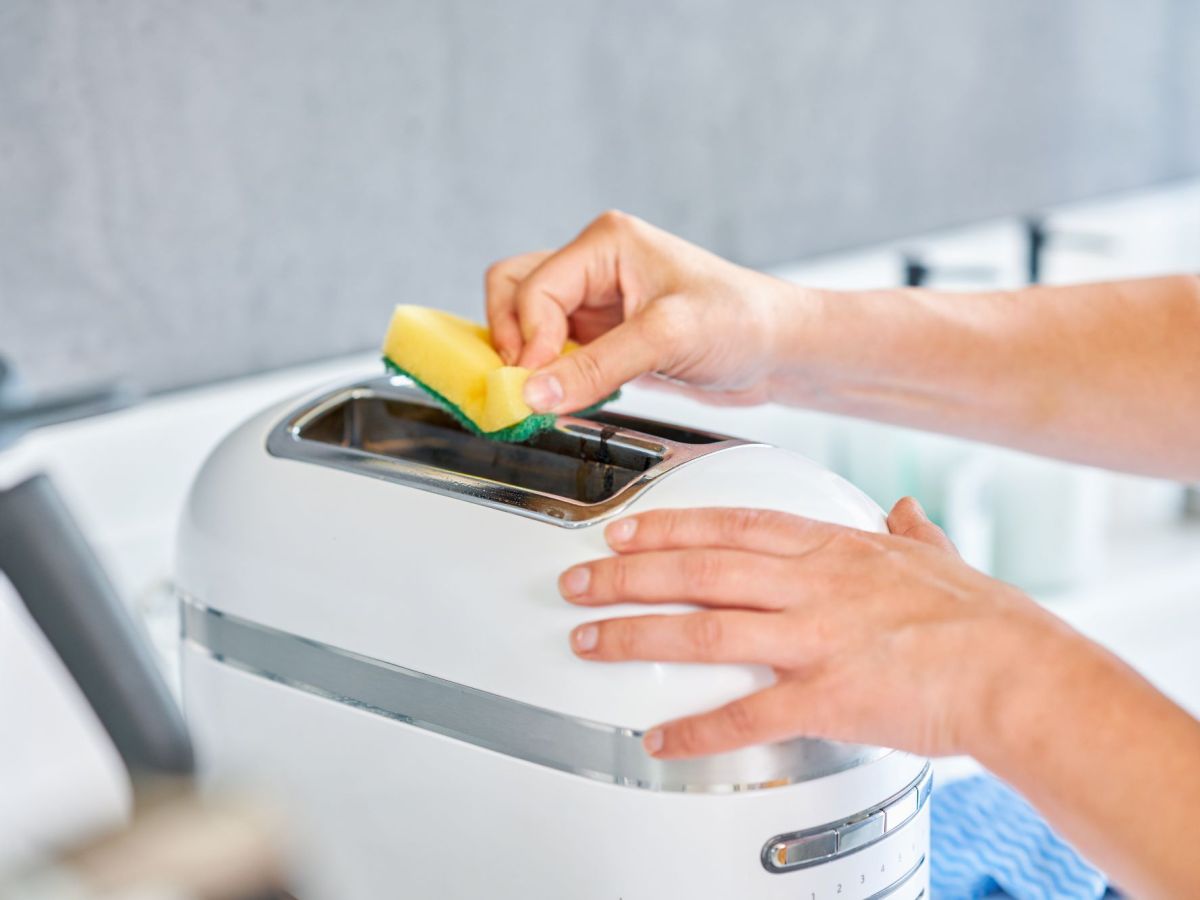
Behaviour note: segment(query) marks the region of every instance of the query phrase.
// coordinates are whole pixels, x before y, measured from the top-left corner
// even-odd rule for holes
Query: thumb
[[[888,516],[887,521],[890,532],[895,535],[915,540],[957,554],[957,550],[942,530],[929,519],[919,502],[911,497],[906,497],[898,501]]]
[[[586,408],[603,400],[628,381],[656,368],[657,349],[647,334],[642,321],[635,317],[612,329],[591,342],[563,355],[530,376],[524,388],[524,401],[536,412],[568,413]]]

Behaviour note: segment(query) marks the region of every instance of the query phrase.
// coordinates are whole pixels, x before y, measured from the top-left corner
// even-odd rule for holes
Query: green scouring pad
[[[526,441],[553,426],[557,418],[554,414],[534,413],[523,400],[523,386],[530,374],[528,369],[505,365],[491,345],[489,332],[485,327],[442,311],[423,307],[402,305],[395,309],[383,346],[383,361],[389,371],[407,377],[437,400],[467,430],[488,439],[509,442]],[[619,396],[618,392],[578,414],[592,412]],[[570,352],[576,346],[570,345],[563,352]]]

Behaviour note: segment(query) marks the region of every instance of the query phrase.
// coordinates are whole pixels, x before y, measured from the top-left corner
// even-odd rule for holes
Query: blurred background
[[[289,393],[378,367],[375,351],[394,303],[420,303],[482,318],[482,270],[499,257],[561,244],[604,208],[623,208],[734,260],[807,284],[850,288],[921,284],[957,291],[1200,270],[1200,5],[1186,0],[1008,0],[681,2],[435,2],[228,0],[204,3],[8,0],[0,9],[0,351],[23,398],[120,381],[143,398],[125,410],[41,429],[0,450],[0,487],[37,470],[51,474],[124,600],[151,637],[165,678],[173,680],[172,540],[187,487],[204,455],[237,421]],[[792,447],[843,473],[884,505],[915,493],[975,565],[1022,585],[1076,625],[1110,645],[1193,711],[1200,709],[1200,673],[1187,632],[1200,624],[1200,495],[1190,486],[1106,473],[932,435],[773,407],[728,411],[631,388],[626,409]],[[0,744],[0,870],[28,865],[129,818],[129,782],[86,703],[0,578],[0,717],[23,724]]]
[[[562,243],[605,207],[623,208],[742,263],[760,267],[1184,177],[1196,172],[1200,151],[1200,11],[1190,0],[1018,2],[767,0],[753,3],[515,2],[124,2],[9,0],[0,13],[0,323],[2,349],[35,385],[123,374],[149,390],[180,387],[372,347],[398,299],[479,314],[481,271],[491,260]]]

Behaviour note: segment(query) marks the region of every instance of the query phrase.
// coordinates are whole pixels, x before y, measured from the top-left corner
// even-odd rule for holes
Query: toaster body
[[[294,810],[305,851],[298,855],[301,899],[379,897],[766,898],[919,897],[927,890],[929,765],[926,760],[882,748],[800,739],[694,760],[656,761],[640,750],[643,731],[662,721],[716,706],[771,683],[772,673],[760,667],[585,662],[570,653],[566,637],[573,626],[601,616],[646,613],[641,606],[586,610],[561,601],[555,579],[569,565],[606,554],[601,524],[624,512],[673,507],[746,506],[778,509],[869,530],[885,528],[879,507],[838,477],[787,451],[613,413],[570,419],[526,445],[501,445],[470,436],[402,379],[377,378],[346,385],[270,409],[239,428],[212,453],[193,487],[180,529],[177,580],[182,599],[184,700],[204,779],[252,782],[274,789]]]

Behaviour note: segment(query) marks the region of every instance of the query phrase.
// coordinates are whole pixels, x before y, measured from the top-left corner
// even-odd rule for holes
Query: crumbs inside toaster
[[[571,420],[569,425],[543,432],[524,444],[494,442],[472,435],[440,408],[402,399],[371,394],[350,396],[300,424],[297,435],[301,440],[324,443],[376,457],[411,462],[524,490],[548,494],[585,504],[600,503],[614,496],[642,473],[663,460],[668,450],[649,435],[630,434],[621,430],[622,417],[608,413],[593,420]]]

